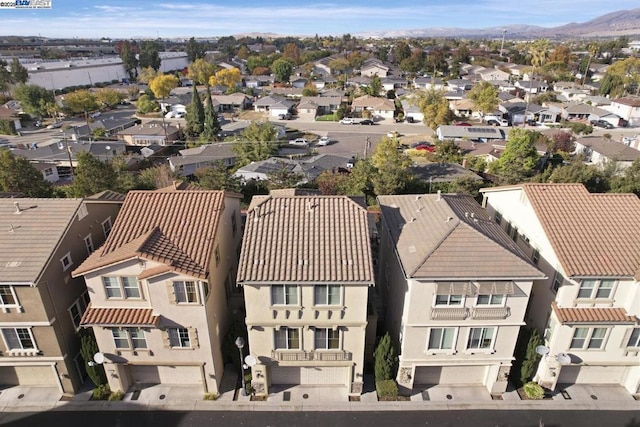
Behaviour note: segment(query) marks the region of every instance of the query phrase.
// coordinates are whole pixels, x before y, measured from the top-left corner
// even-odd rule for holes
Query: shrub
[[[374,363],[375,378],[376,382],[384,380],[389,380],[395,378],[395,373],[397,358],[389,333],[387,332],[381,340],[375,350],[374,355],[375,365]]]
[[[203,400],[214,401],[218,399],[219,395],[216,393],[205,393],[204,396]]]
[[[124,393],[121,391],[117,391],[109,394],[108,399],[108,401],[120,401],[124,397]]]
[[[16,129],[13,120],[5,119],[0,119],[0,134],[13,135],[17,134]]]
[[[376,381],[376,390],[379,398],[396,398],[398,395],[398,387],[397,383],[393,380],[389,379],[389,380]]]
[[[111,392],[108,384],[102,384],[100,385],[99,385],[93,390],[92,395],[92,399],[95,400],[103,400],[105,397],[110,396]]]
[[[542,387],[538,384],[534,382],[529,382],[523,385],[523,389],[526,396],[530,399],[534,399],[538,400],[544,398],[544,391]]]

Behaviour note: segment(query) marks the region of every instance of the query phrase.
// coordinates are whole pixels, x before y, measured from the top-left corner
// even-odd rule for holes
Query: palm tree
[[[590,63],[594,57],[598,54],[599,50],[599,44],[595,43],[591,43],[593,44],[588,45],[589,56],[587,64],[585,69],[584,72],[582,83],[582,85],[584,85],[589,71]]]
[[[532,88],[533,80],[535,76],[536,67],[542,67],[545,63],[548,57],[549,53],[549,41],[546,39],[538,39],[530,45],[529,49],[529,53],[531,56],[531,63],[533,67],[532,70],[529,88],[529,92],[527,95],[527,101],[524,116],[523,127],[526,123],[531,97],[531,92]]]

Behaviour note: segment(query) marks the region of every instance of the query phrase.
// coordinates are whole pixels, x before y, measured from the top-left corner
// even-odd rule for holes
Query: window
[[[103,276],[102,278],[107,298],[120,299],[137,299],[141,298],[141,295],[138,280],[133,276]]]
[[[64,255],[62,259],[59,261],[61,262],[63,267],[63,271],[65,271],[69,269],[73,264],[73,262],[69,251],[68,253]]]
[[[289,328],[283,328],[275,330],[275,349],[300,349],[300,333],[299,329]]]
[[[631,330],[633,331],[632,332],[627,343],[627,347],[638,348],[640,347],[640,328],[635,328]]]
[[[607,333],[607,328],[575,328],[573,337],[570,346],[571,349],[603,349],[604,344]]]
[[[235,237],[237,230],[237,224],[236,213],[234,212],[232,212],[231,216],[232,234]]]
[[[109,218],[102,222],[102,226],[105,238],[107,238],[110,233],[110,232],[112,228],[111,219],[109,216]]]
[[[169,343],[170,347],[183,348],[191,348],[191,341],[189,336],[189,332],[187,328],[168,328],[167,331],[169,339]]]
[[[577,298],[580,299],[611,299],[613,289],[614,288],[615,280],[604,280],[586,279],[581,281],[580,287]]]
[[[428,350],[452,350],[453,348],[456,332],[456,328],[431,328],[430,331],[428,343]]]
[[[316,328],[314,333],[315,343],[315,349],[340,349],[340,336],[339,331],[328,328]]]
[[[84,238],[84,240],[85,246],[89,255],[95,250],[92,240],[91,233]]]
[[[502,305],[504,302],[504,295],[483,294],[485,295],[478,295],[477,298],[477,305]]]
[[[436,303],[435,301],[436,306],[440,306],[444,305],[449,306],[458,306],[462,305],[463,299],[462,295],[436,295]]]
[[[315,305],[339,305],[341,302],[341,286],[337,285],[315,285],[314,288],[314,301]]]
[[[467,345],[467,349],[490,349],[493,347],[493,343],[495,336],[495,329],[497,328],[491,327],[486,328],[471,328],[470,331]]]
[[[272,285],[271,290],[272,301],[272,305],[298,305],[298,289],[296,285]]]
[[[495,222],[499,225],[501,225],[502,219],[503,218],[501,213],[496,211],[495,213],[495,217],[494,218]]]
[[[15,291],[12,286],[2,285],[0,288],[0,305],[5,306],[13,306],[18,305],[16,296]]]
[[[79,209],[77,214],[79,222],[81,220],[88,215],[88,211],[86,206],[84,203]],[[51,174],[53,174],[53,169],[51,169]]]
[[[540,254],[539,250],[535,249],[534,248],[532,255],[532,260],[535,265],[538,265],[539,263],[540,258]]]
[[[515,241],[517,240],[518,232],[517,228],[512,226],[511,223],[507,223],[506,230],[507,234]]]
[[[557,271],[556,270],[554,277],[551,289],[552,289],[552,291],[557,293],[557,292],[562,285],[564,279],[561,274]]]
[[[53,175],[53,168],[48,168],[44,170],[44,173],[45,177],[49,177]],[[79,220],[80,218],[81,220],[80,216],[80,212],[78,215]]]
[[[216,268],[219,264],[220,260],[220,254],[219,247],[217,244],[214,251],[215,262]]]
[[[85,292],[73,303],[69,309],[69,312],[73,323],[76,329],[80,327],[80,321],[88,305],[89,301],[89,297],[88,292]]]
[[[30,328],[3,328],[2,333],[6,346],[8,350],[32,350],[36,349],[33,337]]]
[[[198,295],[195,281],[174,281],[173,286],[175,295],[175,299],[177,303],[198,303]]]
[[[141,328],[111,328],[112,335],[114,340],[115,347],[118,349],[147,349],[145,334]]]

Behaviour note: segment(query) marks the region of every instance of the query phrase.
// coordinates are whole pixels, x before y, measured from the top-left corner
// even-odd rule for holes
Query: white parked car
[[[63,122],[60,121],[49,124],[46,128],[47,129],[54,129],[62,127],[63,123]]]
[[[355,120],[352,118],[344,118],[340,120],[339,123],[344,124],[355,124]]]
[[[307,140],[304,138],[297,138],[297,139],[289,141],[290,146],[291,145],[305,147],[309,145]]]
[[[330,144],[331,143],[331,139],[327,136],[324,136],[320,138],[317,143],[318,146],[326,146]]]
[[[89,116],[92,118],[96,118],[100,116],[101,116],[101,112],[98,111],[93,113]]]

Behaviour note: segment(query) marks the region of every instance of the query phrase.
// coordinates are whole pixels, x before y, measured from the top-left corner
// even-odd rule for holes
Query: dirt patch
[[[246,111],[242,111],[237,114],[236,117],[237,120],[246,120],[250,121],[261,120],[265,120],[267,117],[266,113],[248,110]]]
[[[357,402],[361,401],[361,397],[359,396],[349,396],[349,401],[359,401]]]
[[[378,397],[378,400],[381,401],[410,401],[410,397],[408,396],[397,396],[395,397]]]
[[[267,401],[267,396],[259,396],[253,395],[250,397],[250,401]]]

